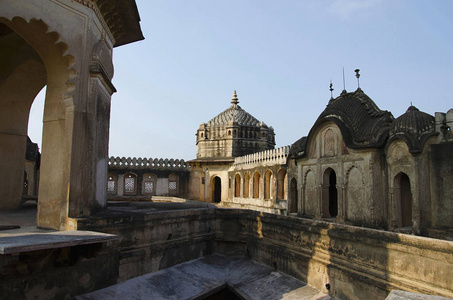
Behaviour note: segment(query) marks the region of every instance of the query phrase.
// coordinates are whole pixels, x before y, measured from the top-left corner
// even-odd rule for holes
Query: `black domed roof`
[[[341,130],[346,146],[353,149],[375,147],[379,147],[383,145],[387,139],[390,126],[394,118],[390,112],[381,110],[360,88],[350,94],[344,91],[339,97],[330,100],[328,105],[318,118],[313,128],[326,121],[333,121]]]
[[[405,141],[408,146],[411,153],[417,153],[422,152],[424,143],[428,137],[438,134],[435,131],[435,117],[420,111],[416,107],[411,105],[404,114],[397,118],[391,125],[389,141],[397,139],[401,139]]]

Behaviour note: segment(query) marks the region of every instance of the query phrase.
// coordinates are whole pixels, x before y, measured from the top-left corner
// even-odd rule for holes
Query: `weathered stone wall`
[[[0,299],[72,299],[73,296],[97,290],[116,283],[118,276],[118,254],[115,241],[108,244],[101,243],[73,246],[43,250],[0,255]]]
[[[398,289],[415,292],[453,297],[453,287],[450,282],[453,277],[453,242],[439,240],[319,221],[282,216],[243,210],[217,209],[216,214],[216,251],[220,253],[233,254],[241,253],[250,255],[254,260],[274,267],[340,299],[384,299],[392,289]],[[326,289],[326,283],[330,283],[330,290]]]
[[[119,235],[119,282],[138,276],[166,268],[190,260],[214,253],[215,215],[213,209],[194,209],[155,213],[141,213],[136,211],[132,214],[122,214],[117,212],[94,218],[79,220],[78,225],[79,229],[96,231]]]
[[[208,254],[217,253],[228,255],[248,255],[253,259],[293,276],[325,292],[342,299],[384,299],[392,289],[397,289],[421,293],[453,297],[453,287],[450,282],[453,277],[453,242],[313,220],[270,214],[247,210],[223,209],[199,209],[148,214],[117,215],[80,220],[78,226],[82,228],[117,234],[120,239],[119,249],[120,255],[119,277],[121,281],[140,275],[158,270]],[[330,290],[326,289],[326,283],[330,283]]]

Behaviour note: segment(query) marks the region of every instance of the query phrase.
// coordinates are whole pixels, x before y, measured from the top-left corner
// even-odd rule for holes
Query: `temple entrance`
[[[213,202],[218,203],[222,202],[221,201],[221,179],[217,176],[216,175],[213,179],[213,187],[212,196]]]

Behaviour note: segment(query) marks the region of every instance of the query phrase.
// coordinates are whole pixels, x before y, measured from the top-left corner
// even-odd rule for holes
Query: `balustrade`
[[[117,157],[110,157],[108,162],[109,166],[109,169],[161,169],[180,170],[184,170],[189,168],[186,162],[182,159],[169,159],[145,158]]]

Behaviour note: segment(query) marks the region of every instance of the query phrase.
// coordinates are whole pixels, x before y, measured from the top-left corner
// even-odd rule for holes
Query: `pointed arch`
[[[235,176],[235,182],[234,180],[235,185],[235,189],[234,196],[236,197],[240,197],[241,191],[241,177],[239,173],[238,172]]]
[[[272,198],[273,190],[273,174],[271,170],[267,170],[265,173],[264,180],[264,198],[266,199],[270,199]]]
[[[247,172],[244,176],[243,193],[243,197],[245,198],[249,198],[250,194],[249,195],[250,185],[250,174]]]
[[[287,173],[286,169],[280,169],[277,174],[277,199],[282,200],[286,200],[287,198]]]
[[[260,180],[261,176],[259,172],[257,170],[254,174],[253,179],[253,198],[260,198]]]

